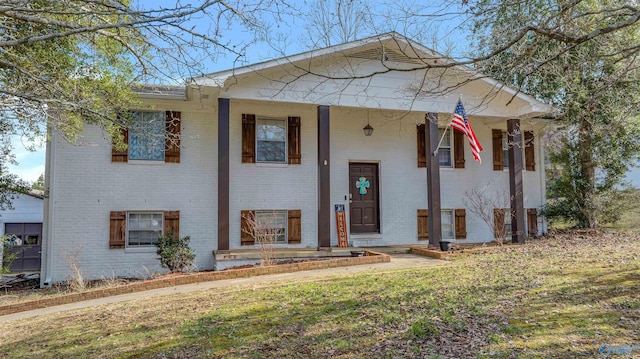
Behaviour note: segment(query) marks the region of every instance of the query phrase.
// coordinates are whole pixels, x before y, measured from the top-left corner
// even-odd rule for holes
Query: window
[[[42,224],[38,223],[5,223],[5,234],[9,237],[5,244],[9,246],[36,246],[40,244],[40,235],[42,231]]]
[[[287,121],[284,119],[275,119],[259,118],[257,119],[256,140],[257,162],[278,163],[287,163],[286,153],[287,145],[286,141],[287,137]]]
[[[442,239],[455,239],[454,224],[454,216],[453,218],[454,210],[441,210],[441,219],[442,235]]]
[[[127,229],[128,231],[127,246],[150,246],[155,244],[159,237],[163,235],[163,212],[128,212],[128,218]]]
[[[264,241],[268,243],[287,243],[287,210],[255,210],[255,238],[257,242]]]
[[[508,170],[509,166],[509,144],[508,135],[506,131],[502,131],[502,141],[503,161],[503,168]]]
[[[439,128],[438,131],[438,140],[442,139],[442,140],[438,149],[439,161],[440,166],[445,167],[452,167],[452,147],[451,132],[449,128],[445,129]],[[444,133],[444,138],[442,137]]]
[[[165,138],[166,116],[165,112],[131,112],[132,120],[129,133],[129,142],[128,155],[130,160],[144,160],[165,161]]]
[[[507,237],[511,235],[512,233],[512,213],[511,208],[503,208],[505,216],[504,221],[504,233]]]

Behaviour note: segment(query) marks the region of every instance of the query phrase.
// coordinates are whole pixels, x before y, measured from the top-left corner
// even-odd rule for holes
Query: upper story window
[[[438,137],[439,141],[442,137],[442,143],[441,141],[440,146],[438,149],[439,163],[441,167],[453,167],[452,162],[452,147],[451,132],[449,128],[443,129],[445,128],[438,128]]]
[[[286,163],[287,159],[287,121],[284,119],[276,119],[258,118],[256,125],[256,146],[257,162],[278,163]]]
[[[508,170],[509,166],[509,142],[508,135],[506,131],[503,131],[502,136],[502,142],[503,162],[503,168]]]
[[[164,161],[165,157],[165,139],[166,117],[165,112],[131,112],[132,120],[129,133],[129,140],[128,155],[130,160],[151,160]]]

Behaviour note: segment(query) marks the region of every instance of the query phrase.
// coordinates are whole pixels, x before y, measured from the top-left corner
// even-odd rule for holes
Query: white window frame
[[[166,115],[164,111],[133,110],[129,113],[131,113],[131,120],[134,121],[134,114],[138,114],[140,120],[144,121],[144,114],[152,114],[156,115],[161,114],[163,118],[162,122],[163,133],[162,138],[158,145],[162,147],[162,158],[153,159],[143,158],[136,158],[132,156],[131,147],[132,149],[131,142],[132,136],[135,132],[135,127],[136,125],[132,122],[130,126],[128,146],[127,153],[128,159],[132,161],[133,163],[138,162],[165,162],[165,148],[166,126]]]
[[[256,163],[277,164],[288,164],[288,118],[272,117],[256,117],[255,142],[255,155]],[[284,161],[264,161],[259,160],[259,149],[258,142],[284,142]],[[263,140],[259,139],[259,126],[262,121],[282,121],[284,128],[284,141],[278,140]]]
[[[445,240],[455,240],[455,223],[454,210],[452,209],[441,209],[441,223],[442,239]],[[451,236],[446,238],[445,234],[445,225],[450,225],[451,227]],[[445,223],[444,219],[446,218],[450,219],[449,223]]]
[[[132,215],[143,215],[148,214],[155,215],[159,215],[160,219],[159,228],[159,237],[164,235],[164,211],[128,211],[126,219],[126,248],[138,248],[153,247],[155,243],[147,244],[130,244],[130,233],[133,231],[150,231],[154,229],[140,228],[131,228],[133,227],[130,222]]]
[[[454,166],[453,145],[452,130],[451,126],[446,128],[438,128],[438,142],[443,137],[443,133],[440,132],[444,130],[448,139],[448,145],[445,145],[445,141],[443,140],[438,149],[438,158],[440,167],[447,168],[453,168]],[[449,149],[449,165],[443,165],[440,161],[441,149]]]
[[[255,219],[256,227],[258,227],[254,229],[254,237],[256,241],[256,244],[258,244],[258,236],[256,232],[261,226],[261,217],[264,217],[268,222],[268,218],[274,216],[282,216],[283,224],[283,233],[280,233],[276,236],[282,237],[282,241],[277,239],[272,241],[272,244],[288,244],[288,210],[276,209],[271,209],[269,210],[255,210]],[[272,218],[270,224],[275,224],[277,221]],[[273,230],[273,227],[269,228]]]

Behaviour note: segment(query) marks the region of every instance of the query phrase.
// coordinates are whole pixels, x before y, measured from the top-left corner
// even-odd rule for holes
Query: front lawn
[[[100,357],[169,358],[219,357],[232,358],[391,358],[542,357],[549,358],[600,357],[599,349],[605,344],[612,357],[626,357],[614,353],[615,348],[640,346],[640,253],[638,240],[632,231],[593,235],[557,235],[552,238],[486,253],[457,257],[451,266],[435,267],[342,277],[312,282],[289,282],[283,285],[204,292],[150,299],[51,315],[0,325],[0,357],[19,358],[96,358]],[[640,349],[634,349],[630,355],[640,356]]]

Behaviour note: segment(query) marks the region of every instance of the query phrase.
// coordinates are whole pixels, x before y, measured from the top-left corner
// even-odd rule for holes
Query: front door
[[[5,223],[5,233],[9,238],[8,254],[15,254],[15,260],[11,263],[10,268],[11,272],[32,271],[39,271],[41,264],[41,251],[42,229],[42,223]]]
[[[378,164],[374,163],[349,163],[350,209],[350,233],[379,233],[379,197]]]

